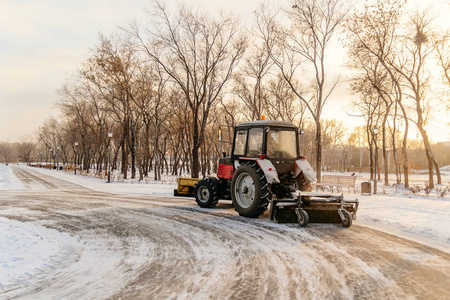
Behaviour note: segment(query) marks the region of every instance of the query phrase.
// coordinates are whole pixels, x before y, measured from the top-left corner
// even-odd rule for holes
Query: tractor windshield
[[[274,158],[285,158],[292,159],[297,158],[297,147],[296,136],[295,131],[291,130],[283,130],[271,129],[267,134],[267,156]]]

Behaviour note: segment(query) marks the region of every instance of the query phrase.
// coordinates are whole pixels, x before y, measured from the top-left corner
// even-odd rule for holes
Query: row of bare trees
[[[286,120],[300,124],[307,110],[315,121],[316,142],[314,155],[319,179],[322,162],[321,117],[323,108],[337,81],[327,85],[325,57],[327,48],[336,28],[342,21],[345,13],[336,0],[298,1],[286,10],[262,5],[256,12],[256,26],[248,31],[241,28],[239,20],[223,15],[213,18],[183,6],[173,15],[158,1],[149,14],[150,24],[133,24],[111,37],[100,36],[99,44],[80,70],[59,91],[61,98],[59,105],[64,117],[59,134],[45,134],[57,127],[46,124],[40,131],[40,139],[47,149],[52,149],[64,139],[69,146],[58,146],[64,154],[67,148],[79,153],[85,168],[94,163],[100,172],[109,148],[113,149],[113,166],[120,166],[125,179],[130,166],[132,179],[136,177],[137,167],[141,180],[153,166],[158,170],[158,166],[169,157],[173,160],[174,169],[189,170],[193,177],[210,170],[218,149],[214,137],[219,121],[231,127],[242,119],[258,120],[264,112],[271,119]],[[280,22],[286,15],[291,22]],[[108,139],[108,132],[114,133],[112,139]],[[235,96],[238,101],[229,100]]]
[[[33,156],[36,152],[36,144],[31,140],[33,139],[23,138],[23,141],[14,143],[0,142],[0,160],[7,164],[15,162],[20,161],[28,163],[33,160]]]
[[[430,61],[440,63],[443,82],[450,86],[448,32],[437,33],[429,27],[433,20],[428,11],[418,12],[407,20],[401,0],[379,1],[361,11],[350,12],[348,2],[337,0],[293,0],[285,8],[263,3],[255,12],[255,25],[246,30],[236,18],[222,14],[212,17],[182,5],[174,14],[159,2],[155,2],[146,20],[131,25],[110,36],[100,35],[98,44],[78,72],[71,76],[59,90],[62,119],[46,121],[39,130],[40,150],[48,160],[80,164],[87,171],[94,166],[98,172],[103,172],[111,154],[111,165],[127,177],[143,179],[151,170],[158,181],[163,171],[173,174],[188,173],[193,177],[212,172],[224,143],[218,144],[218,125],[226,125],[225,135],[231,140],[231,128],[240,121],[259,119],[263,113],[271,119],[290,121],[307,130],[302,137],[301,151],[314,163],[320,181],[322,169],[347,170],[365,166],[365,149],[368,149],[372,176],[374,178],[375,151],[381,146],[386,185],[388,182],[388,159],[392,154],[398,183],[402,182],[401,169],[407,187],[410,161],[408,157],[410,125],[415,125],[420,133],[428,164],[430,185],[434,186],[434,171],[441,183],[439,167],[426,131],[432,105]],[[323,111],[340,80],[330,65],[332,45],[340,28],[345,33],[342,39],[348,51],[349,64],[357,73],[351,80],[351,87],[357,98],[353,108],[366,122],[365,126],[357,128],[349,135],[341,122],[324,120]],[[382,128],[378,136],[374,131],[375,127]]]
[[[430,187],[434,187],[434,174],[436,174],[438,184],[442,183],[438,162],[433,153],[426,126],[433,114],[434,89],[442,78],[446,78],[448,87],[448,66],[449,42],[441,37],[449,34],[436,32],[432,26],[435,16],[430,9],[408,13],[404,11],[405,1],[399,0],[385,1],[377,0],[375,4],[366,6],[363,11],[355,12],[345,23],[344,28],[346,35],[345,42],[349,51],[350,65],[359,71],[352,83],[352,89],[358,96],[355,106],[365,119],[370,143],[376,145],[377,136],[373,129],[381,127],[381,146],[383,158],[386,158],[388,148],[392,148],[395,161],[402,161],[405,186],[409,187],[408,170],[407,140],[411,124],[415,125],[421,136],[427,162]],[[444,76],[433,76],[432,69],[435,62],[440,63]],[[399,182],[400,164],[396,164],[396,171],[398,184]],[[385,181],[388,184],[388,170],[384,169]],[[448,97],[442,97],[443,102],[448,102]],[[403,139],[402,143],[398,146],[397,139]],[[370,147],[374,153],[378,147]],[[372,162],[375,155],[371,155]]]
[[[371,167],[370,160],[371,152],[369,140],[371,136],[366,134],[367,130],[365,126],[356,127],[349,134],[349,129],[344,126],[342,121],[332,120],[323,120],[321,126],[323,130],[323,138],[322,142],[323,150],[323,170],[328,171],[351,172],[369,172]],[[12,144],[0,143],[0,160],[7,163],[20,161],[34,164],[37,162],[55,165],[60,164],[73,164],[77,158],[78,146],[68,144],[59,136],[65,125],[52,120],[46,123],[41,129],[46,128],[46,136],[51,137],[44,146],[41,142],[38,147],[33,143],[27,141]],[[216,143],[205,143],[201,150],[201,173],[208,174],[214,170],[214,162],[208,161],[217,159],[219,151],[216,130],[207,130],[208,139]],[[410,171],[421,173],[427,166],[422,143],[417,140],[407,140],[407,148]],[[300,139],[300,148],[302,155],[306,155],[309,159],[314,160],[315,150],[314,152],[315,137],[314,122],[307,121],[303,124],[305,132]],[[389,173],[395,172],[398,167],[392,148],[388,148],[386,157],[379,157],[378,164],[382,167],[378,169],[378,178],[382,177],[380,170],[387,169]],[[450,165],[450,158],[448,154],[450,145],[446,143],[440,143],[432,146],[433,152],[440,162],[445,165]],[[164,161],[168,154],[161,156],[163,162],[159,168],[152,167],[157,170],[159,175],[163,172],[176,174],[181,165],[175,165],[174,160]],[[160,147],[162,153],[172,153],[172,143],[163,142]],[[91,167],[103,167],[96,164],[97,159],[93,158],[87,169]],[[113,147],[113,153],[117,156],[117,149]],[[224,133],[225,139],[229,138],[228,133]],[[212,112],[212,116],[216,117],[216,112]],[[398,160],[402,161],[401,152]],[[82,158],[77,164],[82,164]],[[400,180],[403,174],[399,174]]]

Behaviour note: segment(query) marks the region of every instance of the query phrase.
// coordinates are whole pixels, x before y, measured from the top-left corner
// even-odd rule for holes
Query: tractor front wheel
[[[231,195],[234,207],[238,213],[242,216],[253,218],[256,218],[263,214],[267,208],[269,201],[269,195],[268,184],[264,173],[256,162],[249,164],[243,164],[238,167],[232,179],[231,186]]]
[[[218,198],[218,179],[211,177],[206,177],[197,183],[194,192],[194,196],[197,203],[200,207],[205,208],[210,208],[214,207],[217,203],[219,199]]]

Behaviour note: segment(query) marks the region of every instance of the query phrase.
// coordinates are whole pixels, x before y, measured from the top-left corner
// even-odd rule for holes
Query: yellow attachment
[[[176,189],[177,194],[184,195],[193,195],[194,190],[195,186],[199,180],[200,179],[194,178],[183,178],[181,177],[177,179],[178,183],[177,190]]]

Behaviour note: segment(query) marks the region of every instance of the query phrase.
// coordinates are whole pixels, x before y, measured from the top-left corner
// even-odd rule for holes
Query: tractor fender
[[[278,174],[275,168],[271,162],[267,159],[251,158],[242,157],[238,159],[240,162],[249,161],[256,161],[261,169],[264,173],[269,184],[277,183],[281,183],[278,177]]]
[[[297,177],[301,172],[303,172],[305,179],[311,182],[316,182],[317,180],[315,174],[315,172],[308,161],[307,162],[306,158],[303,157],[298,160],[295,161],[295,176],[293,177]]]

